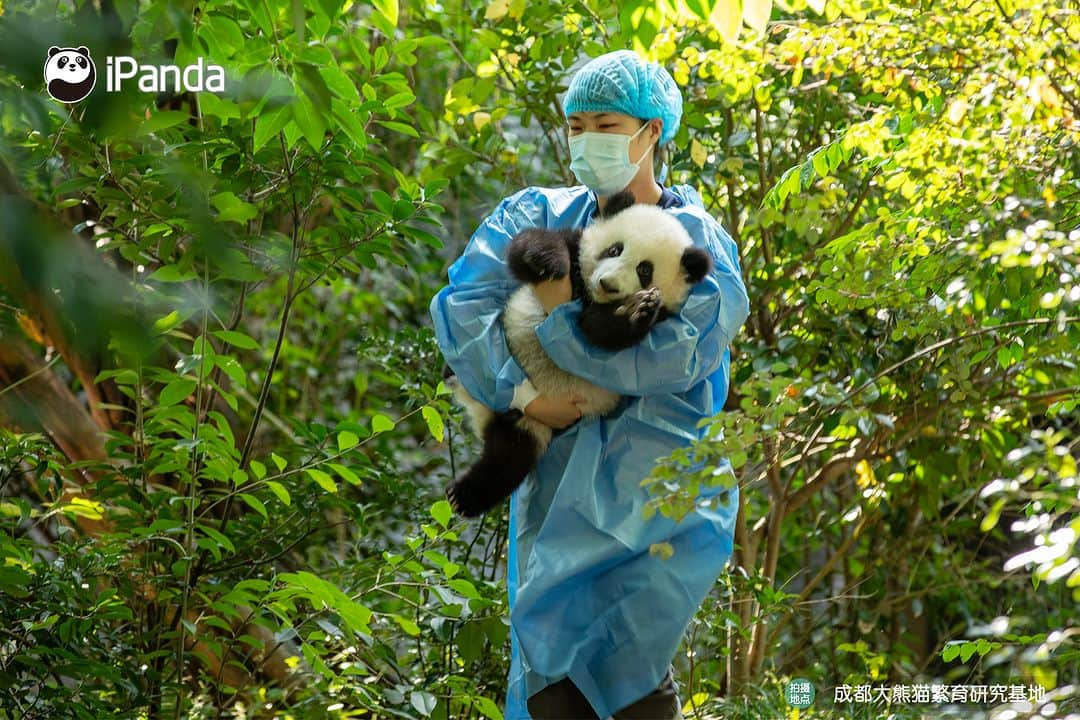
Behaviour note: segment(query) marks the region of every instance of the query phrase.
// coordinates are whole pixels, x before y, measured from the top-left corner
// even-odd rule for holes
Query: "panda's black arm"
[[[531,284],[547,280],[565,277],[571,270],[570,244],[576,242],[579,230],[526,229],[514,237],[507,250],[507,263],[514,277],[521,282]]]
[[[654,314],[650,313],[635,322],[631,320],[631,312],[616,313],[621,303],[588,303],[583,309],[579,319],[579,324],[585,337],[591,344],[604,349],[614,351],[632,347],[644,339],[655,324],[669,315],[666,309],[661,306]]]

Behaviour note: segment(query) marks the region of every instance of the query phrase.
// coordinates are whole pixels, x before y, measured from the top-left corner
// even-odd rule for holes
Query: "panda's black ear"
[[[712,268],[712,259],[708,252],[695,246],[691,246],[686,249],[682,255],[681,262],[686,273],[688,281],[692,283],[700,282]]]
[[[49,48],[48,54],[50,58],[61,51],[61,47],[53,46]]]
[[[76,51],[85,56],[89,57],[89,51],[87,47],[85,46],[79,46],[76,50]]]
[[[634,195],[628,190],[623,190],[609,197],[603,211],[603,217],[607,218],[615,215],[636,203]]]

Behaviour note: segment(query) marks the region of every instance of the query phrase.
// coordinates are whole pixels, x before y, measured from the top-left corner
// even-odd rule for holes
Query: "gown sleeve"
[[[749,304],[734,241],[724,228],[701,208],[685,207],[672,211],[686,228],[695,244],[708,250],[714,259],[714,268],[691,292],[679,313],[659,322],[638,345],[618,351],[603,350],[588,343],[578,325],[583,303],[576,300],[559,305],[535,331],[546,352],[560,368],[625,396],[683,392],[705,379],[720,367],[728,345],[749,315]]]
[[[530,216],[536,204],[528,188],[503,200],[474,233],[461,256],[448,269],[449,282],[433,298],[429,307],[437,340],[446,362],[472,397],[497,412],[507,411],[514,399],[515,388],[526,381],[527,375],[508,350],[502,323],[502,312],[508,298],[518,285],[505,263],[506,249],[511,239],[522,229],[537,224]]]

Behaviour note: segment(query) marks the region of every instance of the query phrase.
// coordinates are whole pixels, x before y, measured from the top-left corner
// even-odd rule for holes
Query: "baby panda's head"
[[[583,231],[580,243],[580,258],[581,270],[587,293],[594,302],[609,303],[620,301],[642,289],[654,286],[659,289],[664,306],[669,312],[676,313],[695,284],[701,281],[712,268],[712,259],[708,252],[695,246],[682,224],[672,215],[655,205],[633,203],[633,196],[627,192],[612,196],[608,201],[604,216]]]
[[[49,55],[44,67],[44,77],[49,92],[54,98],[66,102],[74,102],[85,98],[93,87],[96,80],[96,70],[88,49],[84,45],[77,48],[61,48],[54,46],[49,49]]]

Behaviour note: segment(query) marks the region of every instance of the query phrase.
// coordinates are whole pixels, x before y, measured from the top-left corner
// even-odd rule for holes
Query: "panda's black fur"
[[[678,220],[655,205],[636,204],[632,193],[624,191],[609,198],[600,219],[584,230],[526,229],[514,237],[507,250],[507,263],[513,276],[524,284],[510,296],[502,318],[508,346],[538,392],[551,395],[574,393],[586,399],[579,404],[583,416],[599,416],[614,410],[621,396],[575,376],[556,366],[544,352],[533,331],[547,316],[533,290],[534,283],[571,276],[573,298],[583,301],[579,323],[583,334],[593,345],[613,351],[632,347],[646,337],[653,326],[678,310],[694,285],[704,279],[713,266],[709,252],[695,246]],[[449,381],[484,446],[480,459],[446,491],[456,512],[468,517],[480,515],[505,500],[533,469],[550,442],[553,429],[516,409],[497,414],[474,399],[452,375]]]

